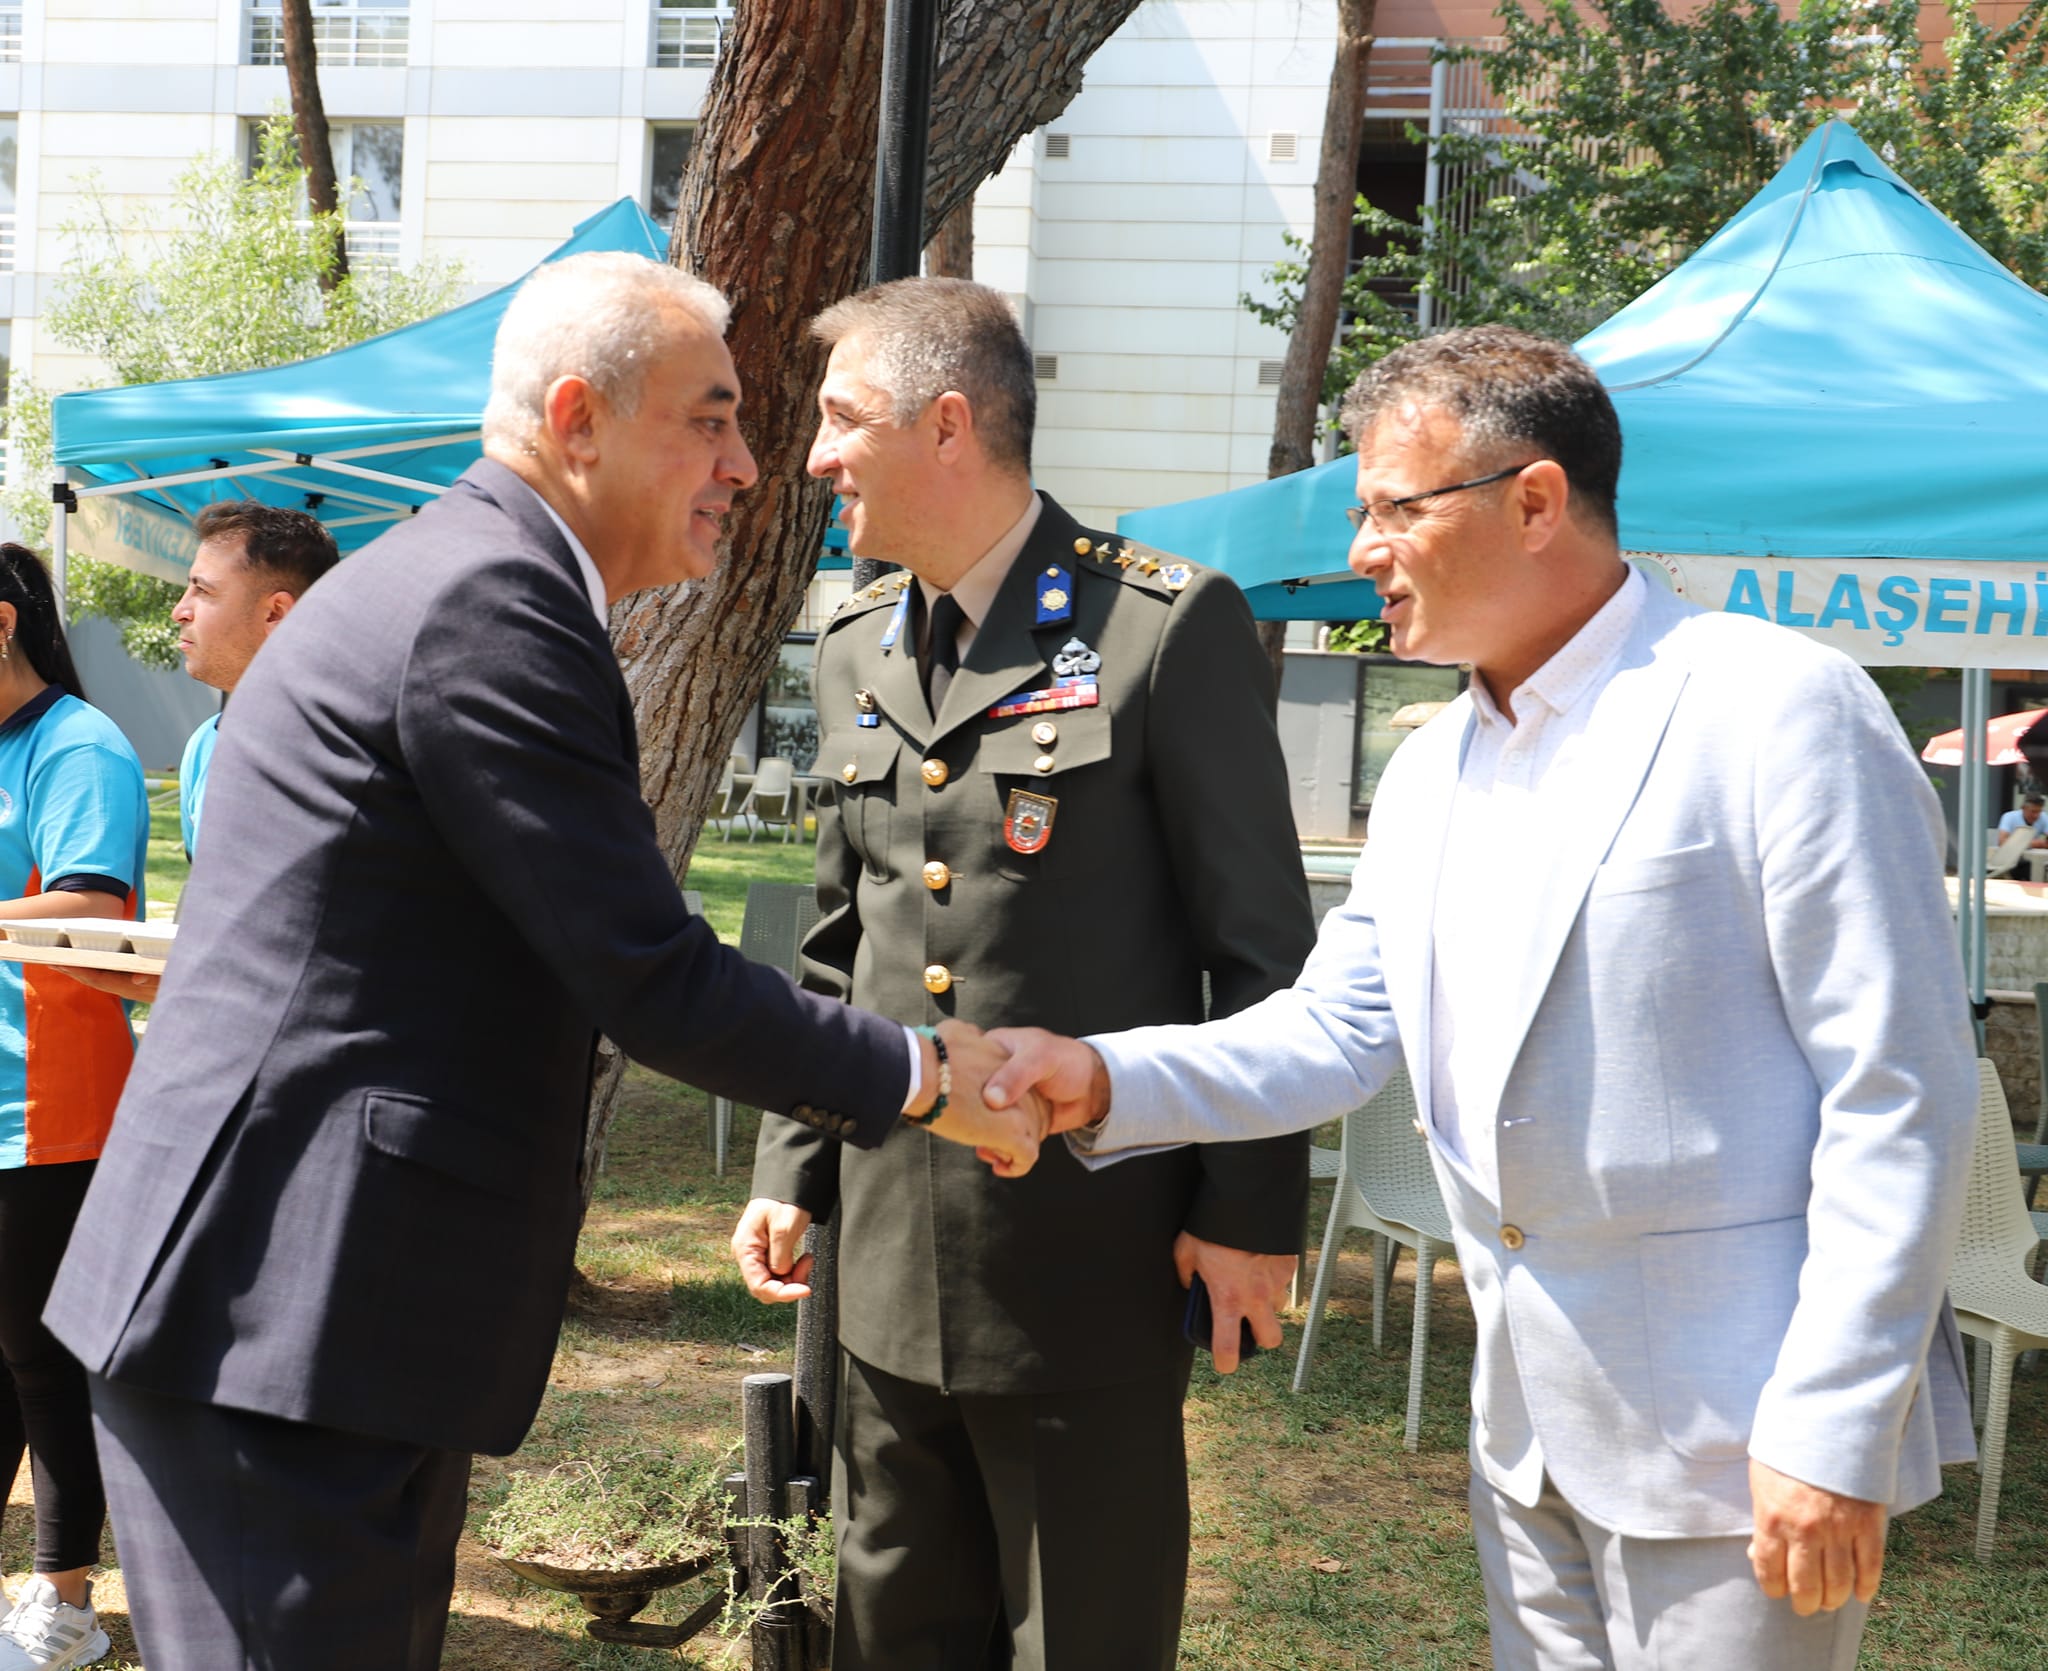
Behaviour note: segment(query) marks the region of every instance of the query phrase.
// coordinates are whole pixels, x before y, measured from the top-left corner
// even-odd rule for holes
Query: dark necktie
[[[921,666],[922,682],[928,704],[935,715],[943,700],[946,687],[959,665],[958,635],[965,620],[964,609],[950,593],[941,593],[931,606],[929,628],[926,638],[926,653]]]

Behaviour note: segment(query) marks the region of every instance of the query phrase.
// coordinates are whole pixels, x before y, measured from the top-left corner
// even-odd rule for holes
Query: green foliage
[[[1327,648],[1332,651],[1371,653],[1387,650],[1389,643],[1389,630],[1383,622],[1375,620],[1363,620],[1333,627],[1328,636]]]
[[[1583,334],[1648,288],[1719,230],[1820,122],[1839,114],[1933,204],[2032,286],[2048,282],[2048,160],[2042,142],[2048,111],[2048,0],[2034,0],[2005,26],[1981,23],[1969,0],[1945,0],[1951,36],[1931,63],[1923,57],[1917,0],[1804,0],[1794,16],[1753,0],[1714,0],[1681,21],[1655,0],[1538,0],[1529,11],[1503,4],[1498,49],[1455,48],[1448,57],[1477,59],[1507,118],[1505,133],[1447,133],[1438,144],[1446,197],[1414,224],[1360,201],[1357,218],[1375,247],[1346,281],[1350,324],[1325,376],[1325,395],[1334,400],[1362,368],[1420,332],[1408,297],[1430,295],[1437,326],[1504,321],[1567,339]],[[1243,299],[1263,322],[1290,330],[1299,305],[1304,263],[1298,254],[1270,269],[1273,300]]]
[[[202,154],[178,176],[167,225],[128,220],[88,175],[81,212],[61,228],[68,247],[60,284],[40,326],[50,340],[102,362],[112,384],[133,385],[250,370],[316,356],[443,311],[460,298],[461,269],[433,259],[410,269],[359,262],[329,291],[321,288],[346,230],[342,215],[307,216],[290,121],[278,114],[261,128],[258,165],[245,177],[234,159]],[[82,559],[69,563],[69,601],[75,614],[98,614],[118,623],[130,653],[147,666],[176,667],[175,632],[167,618],[178,588]],[[18,374],[9,393],[6,424],[21,464],[18,484],[5,495],[6,509],[32,544],[47,538],[52,461],[49,393]]]
[[[621,1570],[683,1562],[714,1553],[722,1546],[723,1480],[734,1464],[734,1453],[681,1448],[604,1452],[537,1472],[515,1471],[478,1529],[479,1540],[499,1554],[574,1569]]]

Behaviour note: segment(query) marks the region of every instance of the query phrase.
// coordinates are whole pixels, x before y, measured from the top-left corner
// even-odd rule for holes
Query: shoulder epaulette
[[[909,585],[913,577],[908,570],[898,570],[881,578],[851,596],[838,605],[826,622],[824,630],[828,632],[837,626],[866,612],[878,604],[893,603]]]
[[[1077,538],[1074,543],[1075,554],[1143,590],[1173,595],[1185,589],[1197,573],[1197,566],[1172,554],[1105,535]]]

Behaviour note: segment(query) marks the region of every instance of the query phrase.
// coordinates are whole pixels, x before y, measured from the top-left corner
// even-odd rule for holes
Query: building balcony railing
[[[11,273],[16,270],[17,248],[17,216],[12,210],[0,214],[0,273]]]
[[[20,62],[22,57],[22,13],[19,7],[0,9],[0,62]]]
[[[653,66],[659,68],[711,68],[734,19],[734,6],[707,0],[660,0],[654,18]]]
[[[331,67],[403,68],[408,64],[410,11],[404,4],[316,5],[312,17],[314,41],[319,64]],[[283,22],[277,0],[256,0],[248,7],[248,63],[258,66],[281,66],[285,63]]]
[[[348,258],[352,266],[392,266],[398,263],[400,246],[400,223],[396,221],[362,221],[350,219],[346,226],[345,241]]]

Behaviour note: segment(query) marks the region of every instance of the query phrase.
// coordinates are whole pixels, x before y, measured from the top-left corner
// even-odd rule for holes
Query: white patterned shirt
[[[1434,910],[1430,1044],[1431,1121],[1443,1149],[1491,1202],[1499,1202],[1494,1126],[1496,1108],[1461,1106],[1460,1085],[1503,1084],[1508,1066],[1497,1054],[1512,1047],[1500,1019],[1508,1009],[1527,956],[1516,936],[1528,933],[1535,916],[1525,908],[1526,895],[1546,881],[1521,872],[1513,856],[1513,830],[1536,827],[1545,795],[1564,793],[1553,770],[1579,740],[1641,610],[1646,581],[1632,568],[1619,588],[1567,644],[1510,695],[1511,723],[1478,678],[1470,686],[1474,720],[1452,803]]]

